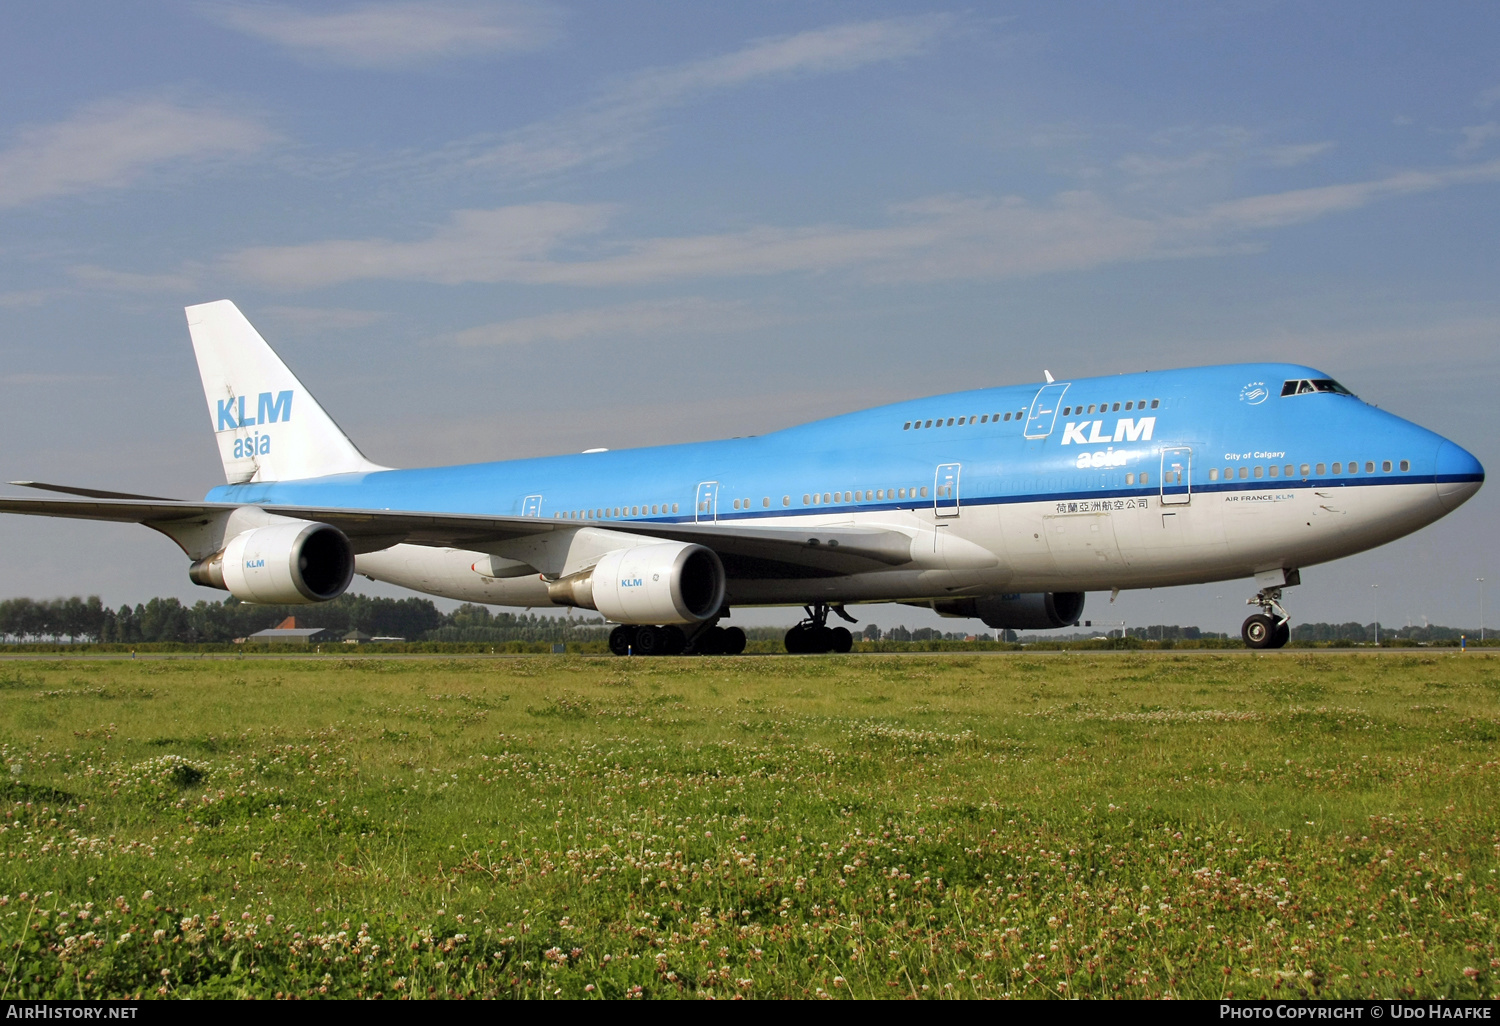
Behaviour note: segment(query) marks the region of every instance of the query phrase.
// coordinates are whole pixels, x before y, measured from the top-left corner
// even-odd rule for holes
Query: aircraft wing
[[[266,505],[257,507],[271,514],[329,524],[342,530],[359,549],[363,538],[382,548],[402,542],[424,546],[478,549],[518,538],[591,527],[619,533],[702,544],[718,553],[730,578],[803,577],[858,573],[898,566],[912,561],[912,538],[903,532],[881,528],[833,525],[806,527],[728,523],[662,523],[631,521],[584,521],[449,513]],[[229,515],[242,504],[101,498],[89,499],[40,499],[0,497],[0,512],[141,524],[173,535],[172,527]]]

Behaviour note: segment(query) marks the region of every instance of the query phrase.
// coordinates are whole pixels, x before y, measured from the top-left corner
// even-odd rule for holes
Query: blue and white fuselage
[[[610,642],[616,650],[734,651],[715,624],[736,604],[793,604],[809,607],[810,621],[787,635],[793,652],[847,648],[850,634],[824,622],[847,603],[892,601],[926,604],[946,615],[978,617],[992,627],[1058,626],[1075,621],[1087,593],[1254,577],[1263,614],[1248,618],[1242,634],[1253,647],[1279,647],[1290,634],[1280,589],[1300,582],[1300,569],[1389,542],[1443,517],[1481,487],[1484,468],[1459,445],[1359,400],[1316,369],[1290,364],[1246,364],[999,387],[902,402],[745,439],[427,469],[392,470],[365,458],[231,302],[188,307],[188,321],[226,481],[198,503],[36,483],[83,499],[0,499],[0,512],[140,522],[173,537],[191,560],[190,579],[258,603],[319,602],[341,594],[355,574],[459,600],[527,607],[562,605],[596,609],[623,625]]]
[[[1479,489],[1484,470],[1473,456],[1445,438],[1339,391],[1287,388],[1286,384],[1329,380],[1315,368],[1285,364],[1244,364],[978,390],[896,403],[751,438],[428,469],[391,470],[215,488],[206,498],[223,503],[409,510],[548,518],[598,527],[632,522],[876,526],[929,537],[928,556],[912,566],[842,576],[729,578],[731,605],[938,599],[991,592],[1072,591],[1143,588],[1247,577],[1270,569],[1306,567],[1386,543],[1440,518]],[[481,554],[401,546],[359,556],[359,573],[455,599],[524,606],[549,605],[545,584],[536,578],[493,578],[472,569]]]

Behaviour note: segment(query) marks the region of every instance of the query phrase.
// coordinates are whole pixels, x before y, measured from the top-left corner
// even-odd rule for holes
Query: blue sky
[[[221,480],[180,307],[233,297],[374,461],[403,467],[747,434],[913,395],[1013,382],[1263,358],[1314,363],[1371,401],[1459,440],[1493,468],[1499,454],[1500,250],[1500,9],[1491,4],[938,4],[64,3],[7,6],[0,18],[0,468],[5,475],[194,498]],[[1383,621],[1477,622],[1477,576],[1498,577],[1494,487],[1436,526],[1378,551],[1306,572],[1290,603],[1297,620],[1371,620],[1378,583]],[[0,594],[200,597],[172,544],[140,529],[0,519]],[[1126,596],[1094,617],[1236,629],[1251,586],[1230,584]],[[881,624],[920,617],[879,610]]]

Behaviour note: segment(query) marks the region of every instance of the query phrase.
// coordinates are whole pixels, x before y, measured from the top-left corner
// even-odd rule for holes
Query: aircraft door
[[[523,501],[523,511],[522,515],[526,517],[540,517],[543,495],[527,495]]]
[[[936,468],[934,492],[934,508],[935,516],[945,518],[957,518],[960,512],[959,485],[961,465],[957,463],[941,464]]]
[[[1038,439],[1047,437],[1052,433],[1057,414],[1064,394],[1069,387],[1067,383],[1047,384],[1039,390],[1031,405],[1023,435],[1028,439]]]
[[[712,522],[716,521],[717,508],[716,510],[718,481],[701,482],[697,488],[695,503],[695,522]]]
[[[1162,505],[1189,505],[1191,500],[1191,465],[1192,449],[1187,447],[1163,448],[1161,460],[1160,501]]]

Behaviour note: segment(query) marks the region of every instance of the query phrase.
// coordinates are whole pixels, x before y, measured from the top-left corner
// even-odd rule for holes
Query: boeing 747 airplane
[[[1289,364],[1241,364],[989,388],[900,402],[750,438],[427,469],[390,470],[366,459],[230,301],[187,307],[187,320],[227,481],[196,503],[36,482],[13,482],[72,496],[64,499],[0,498],[0,512],[141,523],[172,538],[187,555],[191,580],[258,603],[316,603],[343,594],[356,573],[428,594],[491,605],[591,608],[617,624],[609,643],[617,654],[742,652],[744,632],[718,624],[737,605],[798,605],[808,616],[785,636],[789,652],[848,651],[851,632],[827,623],[855,603],[899,601],[1004,629],[1053,629],[1078,622],[1086,593],[1252,578],[1256,589],[1242,633],[1250,648],[1280,648],[1290,637],[1282,590],[1299,582],[1301,569],[1382,545],[1440,519],[1476,493],[1485,478],[1481,464],[1457,443],[1361,401],[1319,369]]]

